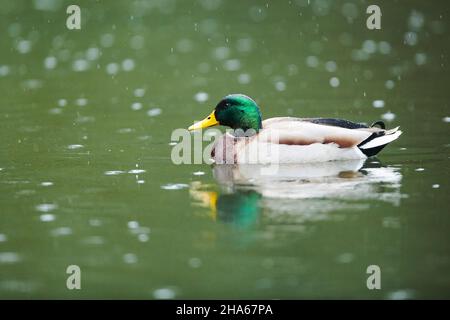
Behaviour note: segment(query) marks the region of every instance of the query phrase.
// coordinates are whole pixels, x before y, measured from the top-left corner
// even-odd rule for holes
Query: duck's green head
[[[249,97],[242,94],[231,94],[223,98],[216,106],[212,113],[202,121],[196,123],[188,128],[188,130],[192,130],[205,128],[217,125],[221,125],[230,127],[234,129],[241,129],[245,131],[249,129],[254,129],[257,133],[262,127],[262,119],[260,110],[256,102]]]

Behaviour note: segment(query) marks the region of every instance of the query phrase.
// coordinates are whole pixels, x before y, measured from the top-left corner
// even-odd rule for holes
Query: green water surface
[[[80,1],[82,30],[67,30],[66,23],[68,1],[0,1],[0,298],[139,298],[367,298],[371,299],[450,298],[450,212],[449,207],[450,108],[449,71],[450,26],[448,1],[376,1],[382,11],[382,30],[367,30],[366,23],[368,1],[285,0],[279,1]],[[229,93],[244,93],[256,99],[264,116],[337,117],[368,123],[383,118],[389,127],[401,126],[403,135],[377,156],[352,170],[344,170],[327,177],[234,181],[220,181],[222,169],[204,165],[173,165],[171,158],[171,132],[177,128],[185,128],[208,114],[220,98]],[[68,290],[66,269],[70,264],[81,267],[81,290]],[[381,267],[381,290],[369,290],[366,285],[368,265]],[[298,166],[294,172],[315,172],[316,168]]]

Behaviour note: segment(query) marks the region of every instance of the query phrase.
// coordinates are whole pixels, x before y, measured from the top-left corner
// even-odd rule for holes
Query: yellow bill
[[[216,119],[213,111],[210,115],[201,121],[198,122],[190,126],[188,129],[190,131],[198,129],[201,129],[217,125],[219,125],[219,123]]]

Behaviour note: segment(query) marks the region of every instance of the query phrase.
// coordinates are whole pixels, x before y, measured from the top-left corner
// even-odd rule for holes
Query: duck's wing
[[[298,120],[294,118],[274,118],[263,121],[263,129],[258,136],[261,141],[267,141],[273,143],[292,145],[309,145],[315,143],[336,143],[339,147],[344,148],[355,146],[369,138],[372,133],[365,130],[355,129],[351,129],[335,126],[319,124],[307,121]]]
[[[315,143],[335,143],[342,148],[347,148],[357,146],[364,153],[368,156],[376,154],[388,143],[398,138],[401,133],[397,128],[390,130],[386,130],[375,127],[369,127],[363,124],[359,124],[345,120],[340,119],[320,118],[306,119],[286,117],[273,118],[263,121],[263,129],[259,135],[261,139],[275,143],[293,145],[307,145]]]
[[[335,118],[307,118],[285,117],[274,117],[276,118],[271,118],[263,121],[263,125],[269,126],[277,123],[290,122],[307,122],[324,125],[340,127],[350,129],[358,129],[369,128],[368,124],[362,123],[358,123],[343,119]],[[382,121],[378,121],[374,123],[369,127],[373,127],[376,125],[380,125],[382,129],[385,129],[385,125]]]

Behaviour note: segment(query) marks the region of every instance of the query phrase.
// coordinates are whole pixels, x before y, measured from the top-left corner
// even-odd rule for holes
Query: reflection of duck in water
[[[261,166],[257,165],[214,165],[214,177],[225,190],[219,196],[215,192],[213,197],[210,191],[203,191],[197,186],[193,185],[190,192],[196,200],[202,199],[202,205],[211,209],[220,221],[229,222],[243,226],[251,225],[250,221],[256,222],[260,212],[264,210],[271,220],[287,219],[295,224],[307,220],[324,219],[329,212],[340,210],[356,210],[365,209],[363,200],[376,200],[398,205],[402,196],[399,189],[402,176],[397,168],[383,167],[378,164],[369,163],[364,165],[364,161],[336,161],[317,164],[308,164],[286,165],[280,166],[277,176],[260,176]],[[217,200],[211,201],[212,197]]]
[[[257,221],[261,209],[260,204],[261,194],[253,190],[240,190],[236,192],[228,193],[223,193],[217,196],[217,192],[202,190],[202,185],[197,182],[191,183],[190,196],[196,200],[196,204],[203,207],[207,207],[211,210],[210,213],[211,218],[240,227],[249,227]]]
[[[261,195],[257,192],[253,190],[242,190],[238,192],[227,194],[223,194],[218,198],[217,205],[218,219],[223,222],[230,223],[236,226],[243,227],[250,227],[256,222],[259,216],[261,209],[260,205]]]
[[[363,159],[373,156],[382,150],[385,146],[399,137],[401,133],[398,127],[387,131],[383,122],[379,121],[370,126],[341,119],[325,118],[304,118],[282,117],[272,118],[262,121],[261,113],[257,104],[249,97],[239,94],[233,94],[227,96],[219,102],[212,113],[205,119],[189,127],[189,130],[201,129],[217,125],[222,125],[241,130],[243,135],[227,133],[217,140],[213,150],[212,155],[216,163],[294,163],[317,162],[336,160]]]

